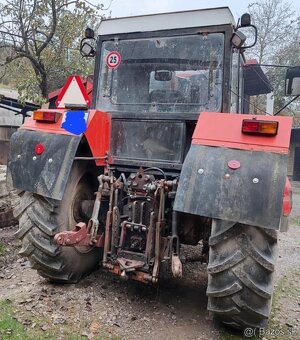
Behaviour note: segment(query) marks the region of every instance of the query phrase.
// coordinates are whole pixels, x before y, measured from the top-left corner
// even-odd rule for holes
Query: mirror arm
[[[242,49],[244,50],[250,48],[251,48],[256,45],[258,37],[258,33],[257,28],[256,26],[251,24],[252,25],[250,25],[246,27],[251,27],[253,28],[255,32],[255,36],[254,41],[251,45],[247,46],[243,46]]]
[[[296,96],[285,105],[280,109],[279,108],[279,112],[278,110],[274,115],[275,116],[281,112],[282,111],[295,100],[298,98],[299,98],[300,95],[298,95]]]

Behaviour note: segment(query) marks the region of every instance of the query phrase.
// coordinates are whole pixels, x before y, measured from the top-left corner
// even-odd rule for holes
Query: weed
[[[8,299],[0,301],[0,340],[32,340],[57,339],[62,337],[67,340],[75,340],[86,339],[91,332],[90,330],[85,327],[71,322],[58,327],[50,322],[49,319],[33,316],[32,314],[24,312],[24,310],[20,311],[13,301]],[[93,339],[98,340],[104,340],[108,339],[117,340],[122,339],[108,329],[103,327],[93,334]],[[17,318],[17,315],[22,315],[22,320]],[[24,320],[26,325],[23,324]]]
[[[12,308],[12,304],[10,300],[2,300],[4,301],[0,301],[0,338],[4,340],[7,339],[13,340],[14,339],[20,339],[29,340],[29,338],[26,333],[24,326],[14,318]]]
[[[2,244],[0,242],[0,257],[4,255],[6,251],[6,247]]]
[[[284,334],[284,339],[293,339],[293,330],[286,324],[281,323],[275,319],[277,312],[284,298],[292,296],[297,296],[297,282],[299,282],[300,272],[300,268],[290,273],[289,276],[285,276],[278,280],[275,287],[273,295],[272,304],[272,309],[269,322],[267,327],[264,331],[262,328],[262,331],[268,332],[268,330],[272,330],[280,332]],[[228,331],[227,329],[223,329],[222,340],[231,340],[248,339],[233,331]],[[275,337],[269,335],[265,335],[262,339],[272,339]],[[251,339],[261,339],[261,337],[252,336]],[[291,336],[287,335],[291,333]]]
[[[300,217],[298,216],[290,218],[290,224],[300,226]]]

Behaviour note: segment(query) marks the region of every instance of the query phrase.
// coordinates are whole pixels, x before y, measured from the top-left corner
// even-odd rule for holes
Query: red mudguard
[[[175,200],[174,209],[178,211],[188,213],[268,228],[279,229],[283,213],[283,201],[287,170],[287,161],[292,121],[291,117],[275,117],[205,112],[200,115],[193,137],[192,145],[183,165],[178,188]],[[278,132],[276,136],[248,135],[242,133],[242,120],[254,118],[261,120],[270,120],[279,122]],[[285,213],[288,213],[290,204],[287,198]]]
[[[106,156],[109,149],[110,137],[110,131],[111,119],[109,114],[105,112],[98,110],[89,110],[87,124],[87,130],[79,137],[85,136],[91,150],[93,157],[98,157],[100,158]],[[56,123],[48,123],[35,121],[31,117],[26,120],[21,129],[31,130],[43,132],[60,135],[65,135],[74,136],[73,134],[67,131],[61,127],[64,115],[65,109],[58,109],[46,110],[40,109],[39,111],[59,112],[61,115]],[[96,161],[96,165],[100,166],[105,164],[105,160],[101,159]]]
[[[40,123],[29,117],[19,130],[13,134],[10,145],[8,167],[8,181],[9,185],[21,190],[33,192],[43,196],[60,200],[62,199],[71,168],[79,146],[84,136],[91,150],[92,156],[99,159],[95,160],[97,166],[102,166],[106,164],[106,159],[109,148],[110,134],[110,116],[104,112],[93,110],[89,111],[87,125],[87,129],[83,134],[75,135],[67,131],[61,127],[63,119],[63,110],[47,110],[61,113],[59,120],[55,123]],[[36,148],[39,144],[44,150],[38,154]]]

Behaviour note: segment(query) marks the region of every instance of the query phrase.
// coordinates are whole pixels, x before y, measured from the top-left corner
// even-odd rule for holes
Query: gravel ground
[[[227,332],[224,336],[224,330],[208,318],[206,308],[207,300],[205,294],[207,277],[205,265],[197,263],[189,264],[185,269],[186,278],[179,280],[165,278],[155,287],[148,286],[135,282],[124,282],[117,277],[104,272],[100,269],[77,284],[61,285],[51,284],[37,275],[35,271],[30,268],[28,261],[17,256],[19,246],[13,235],[17,228],[16,227],[0,229],[0,244],[5,245],[6,254],[0,258],[0,300],[7,299],[12,300],[15,307],[16,318],[27,327],[41,329],[45,336],[51,337],[51,331],[55,329],[60,331],[58,339],[69,339],[70,335],[88,338],[98,338],[99,330],[104,330],[106,335],[100,338],[148,339],[219,339],[231,337]],[[275,327],[282,325],[292,326],[296,332],[300,326],[300,184],[294,183],[294,204],[289,233],[281,233],[279,239],[279,256],[277,266],[275,292],[277,302],[270,326]],[[290,339],[300,339],[299,333],[295,333]],[[263,339],[277,339],[268,336]]]
[[[205,292],[207,281],[204,265],[194,264],[194,270],[188,269],[188,277],[180,281],[164,279],[158,286],[150,287],[137,282],[124,282],[117,277],[100,270],[95,272],[77,284],[61,285],[48,284],[44,279],[39,277],[26,260],[18,259],[15,242],[12,235],[16,228],[2,229],[1,239],[5,239],[9,253],[2,261],[0,265],[0,299],[13,299],[18,304],[34,315],[43,315],[49,320],[60,318],[69,323],[84,321],[86,325],[83,330],[75,329],[74,334],[84,334],[92,323],[100,324],[112,331],[113,334],[129,339],[180,339],[220,339],[220,332],[207,317]]]

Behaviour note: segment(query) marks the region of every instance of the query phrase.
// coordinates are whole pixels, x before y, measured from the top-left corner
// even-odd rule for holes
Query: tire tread
[[[257,227],[239,224],[237,223],[230,228],[211,236],[209,241],[210,247],[210,252],[208,270],[209,277],[207,290],[208,300],[208,310],[218,319],[226,325],[236,328],[254,327],[257,328],[266,326],[270,312],[274,279],[274,267],[277,245],[277,236],[276,231],[264,229]]]

